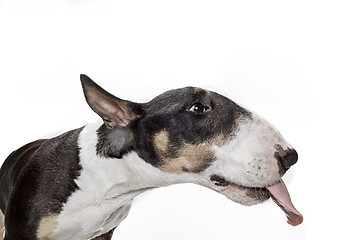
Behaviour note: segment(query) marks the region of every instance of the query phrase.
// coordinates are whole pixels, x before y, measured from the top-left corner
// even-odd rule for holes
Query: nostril
[[[288,149],[284,151],[284,154],[281,159],[283,166],[287,169],[289,168],[297,162],[298,158],[298,156],[297,152],[293,149]]]

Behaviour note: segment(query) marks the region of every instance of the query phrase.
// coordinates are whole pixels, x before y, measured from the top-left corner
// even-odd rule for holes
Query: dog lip
[[[251,197],[255,199],[259,199],[266,200],[270,198],[270,195],[268,190],[264,187],[250,187],[246,186],[233,182],[229,181],[223,177],[222,177],[218,175],[211,175],[210,179],[216,186],[226,188],[230,187],[234,187],[238,189],[245,190],[248,197]]]
[[[224,178],[218,175],[213,175],[209,177],[211,178],[210,179],[216,186],[220,186],[225,187],[231,184],[232,184],[232,183],[228,181]]]
[[[210,180],[217,186],[220,186],[225,187],[230,185],[234,185],[240,187],[238,188],[259,190],[261,189],[265,191],[267,191],[265,186],[263,187],[253,187],[247,186],[233,182],[230,181],[225,178],[215,174],[210,176]]]

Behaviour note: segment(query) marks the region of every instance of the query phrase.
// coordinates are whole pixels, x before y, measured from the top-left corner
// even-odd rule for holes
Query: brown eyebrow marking
[[[212,93],[210,91],[202,88],[195,87],[194,89],[194,93],[203,92],[205,92],[209,94]]]

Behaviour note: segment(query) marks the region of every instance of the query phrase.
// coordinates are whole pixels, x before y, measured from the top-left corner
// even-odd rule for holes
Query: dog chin
[[[246,206],[250,206],[258,204],[263,202],[269,199],[271,197],[270,196],[268,192],[265,188],[250,188],[241,186],[234,184],[230,184],[230,185],[225,187],[219,192],[224,195],[231,200],[238,203]]]
[[[212,189],[224,195],[231,200],[240,204],[244,205],[249,206],[261,203],[269,199],[270,195],[269,191],[265,188],[259,187],[247,187],[231,182],[224,178],[218,175],[210,175],[210,179],[212,183]]]

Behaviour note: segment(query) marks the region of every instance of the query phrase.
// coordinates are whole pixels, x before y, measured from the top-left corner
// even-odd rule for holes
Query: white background
[[[296,228],[287,225],[284,213],[271,201],[258,206],[246,207],[236,204],[216,193],[198,186],[187,184],[155,190],[138,197],[128,217],[115,232],[114,239],[157,239],[206,239],[210,240],[227,239],[359,239],[359,152],[360,116],[359,112],[360,48],[360,1],[209,1],[186,0],[178,1],[63,0],[0,0],[0,164],[11,151],[32,140],[52,136],[97,120],[97,115],[92,112],[84,100],[79,80],[79,73],[86,73],[106,89],[122,98],[134,101],[145,102],[166,90],[190,85],[204,87],[226,95],[238,103],[258,113],[276,126],[299,153],[299,162],[284,176],[294,203],[304,217],[304,223]]]

